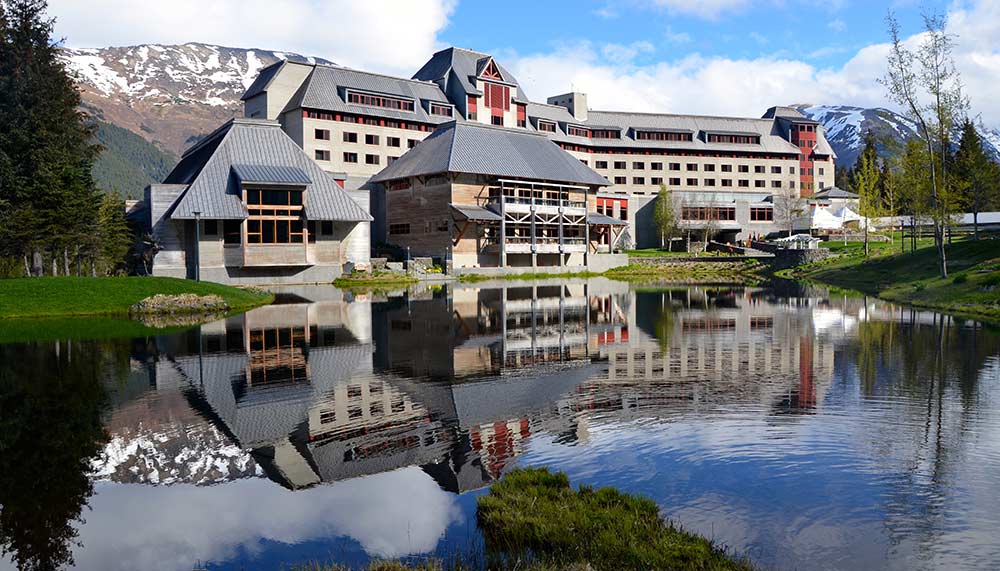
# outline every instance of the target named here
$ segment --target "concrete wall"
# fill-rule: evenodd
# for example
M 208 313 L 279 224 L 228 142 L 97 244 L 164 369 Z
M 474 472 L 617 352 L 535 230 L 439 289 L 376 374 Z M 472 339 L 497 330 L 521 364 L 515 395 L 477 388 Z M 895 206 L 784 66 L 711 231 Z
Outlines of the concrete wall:
M 587 270 L 599 273 L 615 268 L 629 265 L 629 258 L 627 254 L 621 254 L 591 253 L 589 256 Z
M 272 79 L 266 91 L 244 102 L 244 116 L 250 118 L 263 118 L 276 120 L 289 101 L 312 71 L 314 66 L 295 62 L 286 61 L 280 70 Z

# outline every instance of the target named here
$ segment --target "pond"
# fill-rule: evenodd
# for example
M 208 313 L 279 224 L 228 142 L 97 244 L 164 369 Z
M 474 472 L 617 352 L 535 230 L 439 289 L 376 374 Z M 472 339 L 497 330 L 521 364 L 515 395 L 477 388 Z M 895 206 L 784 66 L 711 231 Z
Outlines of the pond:
M 610 485 L 653 498 L 670 519 L 772 569 L 1000 568 L 1000 332 L 983 324 L 791 284 L 762 287 L 666 287 L 633 285 L 597 280 L 423 288 L 399 294 L 351 295 L 329 287 L 286 288 L 276 304 L 181 332 L 157 337 L 46 341 L 0 345 L 0 569 L 280 569 L 311 560 L 360 565 L 372 558 L 445 555 L 478 549 L 482 542 L 475 525 L 476 498 L 512 466 L 544 466 L 567 472 L 574 484 Z

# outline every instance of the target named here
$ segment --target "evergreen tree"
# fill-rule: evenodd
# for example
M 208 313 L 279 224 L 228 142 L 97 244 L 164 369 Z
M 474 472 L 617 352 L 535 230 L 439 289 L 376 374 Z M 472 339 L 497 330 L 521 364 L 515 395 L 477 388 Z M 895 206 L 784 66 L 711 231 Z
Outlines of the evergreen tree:
M 113 275 L 118 268 L 125 262 L 125 258 L 133 242 L 130 229 L 124 217 L 125 205 L 117 190 L 104 196 L 101 203 L 98 218 L 98 234 L 97 241 L 99 250 L 97 255 L 99 270 L 103 275 Z
M 859 209 L 859 214 L 863 217 L 864 251 L 866 258 L 869 254 L 869 234 L 870 220 L 881 215 L 879 187 L 881 172 L 879 168 L 879 161 L 876 148 L 876 140 L 870 129 L 865 136 L 865 146 L 855 166 L 852 191 L 859 195 L 858 203 Z
M 998 168 L 989 158 L 983 148 L 982 141 L 972 121 L 966 120 L 963 126 L 962 135 L 954 159 L 954 175 L 957 180 L 957 189 L 962 205 L 973 214 L 974 228 L 974 239 L 979 240 L 978 221 L 978 214 L 987 209 L 997 202 Z
M 91 176 L 91 169 L 99 149 L 91 143 L 92 131 L 85 125 L 83 114 L 79 111 L 80 95 L 57 55 L 57 47 L 51 38 L 54 20 L 45 16 L 45 0 L 0 0 L 0 210 L 0 217 L 5 223 L 0 231 L 0 255 L 23 257 L 26 267 L 28 256 L 36 252 L 50 253 L 55 270 L 57 257 L 62 256 L 64 272 L 68 270 L 68 250 L 82 244 L 93 246 L 99 197 Z

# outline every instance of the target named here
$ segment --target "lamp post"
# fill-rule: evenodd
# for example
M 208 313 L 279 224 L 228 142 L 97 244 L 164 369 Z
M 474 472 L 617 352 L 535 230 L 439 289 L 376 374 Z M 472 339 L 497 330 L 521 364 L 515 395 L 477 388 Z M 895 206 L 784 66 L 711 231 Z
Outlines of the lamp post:
M 195 281 L 200 281 L 200 211 L 194 211 L 195 221 L 195 232 L 196 238 L 194 247 L 195 255 L 195 264 L 194 269 Z

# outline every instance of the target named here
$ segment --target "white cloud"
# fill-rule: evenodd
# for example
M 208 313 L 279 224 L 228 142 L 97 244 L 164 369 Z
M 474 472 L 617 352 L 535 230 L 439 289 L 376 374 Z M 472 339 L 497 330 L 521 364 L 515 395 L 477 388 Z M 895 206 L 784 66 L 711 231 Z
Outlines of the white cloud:
M 692 38 L 687 32 L 676 32 L 669 26 L 665 29 L 664 37 L 668 42 L 676 44 L 682 44 L 691 42 Z
M 827 25 L 830 29 L 836 32 L 841 33 L 845 31 L 847 27 L 846 23 L 841 19 L 837 18 L 830 21 Z
M 688 55 L 679 59 L 641 65 L 622 65 L 620 60 L 613 61 L 588 41 L 575 44 L 565 44 L 548 53 L 526 54 L 509 64 L 529 93 L 538 100 L 573 88 L 587 93 L 591 108 L 744 116 L 759 116 L 771 105 L 795 103 L 813 103 L 892 107 L 877 79 L 884 75 L 888 46 L 882 43 L 869 45 L 859 50 L 844 64 L 836 68 L 818 67 L 807 60 L 830 55 L 843 48 L 833 47 L 821 48 L 806 56 L 774 55 L 750 59 Z M 988 127 L 1000 126 L 1000 99 L 995 98 L 995 86 L 1000 84 L 1000 2 L 984 0 L 975 5 L 950 10 L 949 31 L 957 36 L 955 58 L 975 115 L 981 115 Z
M 143 2 L 140 9 L 134 0 L 49 0 L 49 13 L 57 18 L 56 35 L 64 38 L 70 47 L 99 47 L 111 45 L 200 42 L 237 47 L 252 47 L 292 52 L 329 59 L 343 65 L 410 76 L 439 46 L 437 35 L 447 24 L 456 0 L 408 0 L 404 2 L 385 0 L 217 0 L 174 0 L 170 2 Z

